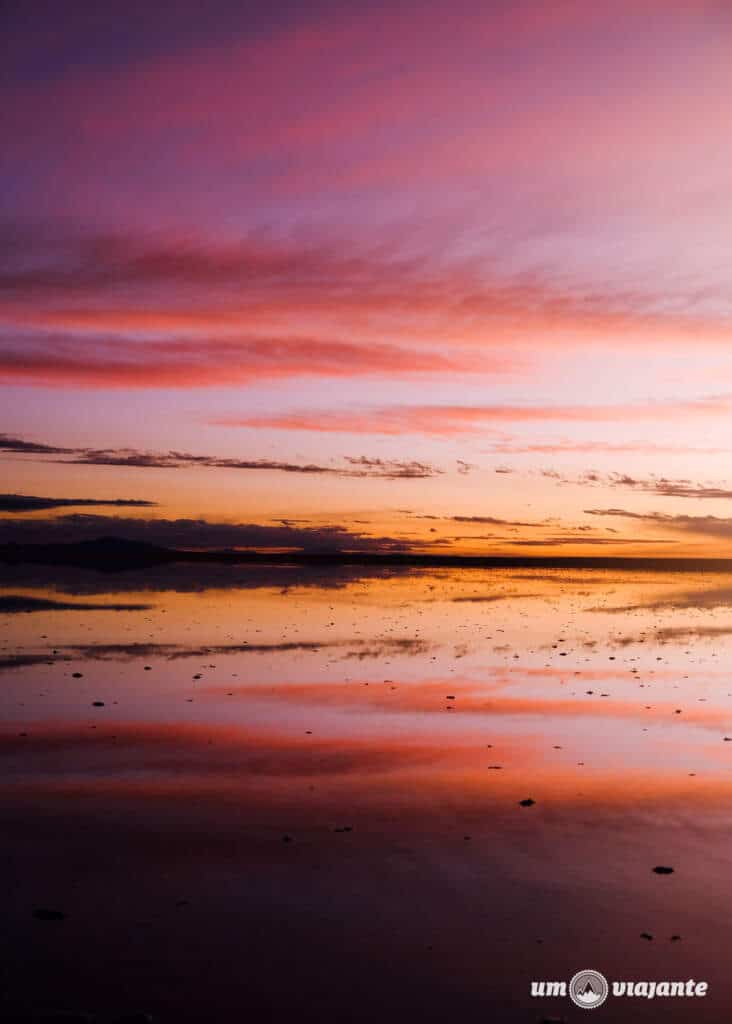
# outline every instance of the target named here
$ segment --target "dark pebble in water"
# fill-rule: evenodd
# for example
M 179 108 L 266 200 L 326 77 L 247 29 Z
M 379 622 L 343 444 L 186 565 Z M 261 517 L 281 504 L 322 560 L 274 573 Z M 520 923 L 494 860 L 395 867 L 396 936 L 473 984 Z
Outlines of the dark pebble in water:
M 533 806 L 536 802 L 531 798 L 527 798 L 519 801 L 520 806 L 526 807 Z
M 74 672 L 76 673 L 72 673 L 72 678 L 82 678 L 83 676 L 83 674 L 79 672 Z
M 675 934 L 670 937 L 670 941 L 674 942 L 681 941 L 681 936 L 677 934 Z
M 653 868 L 653 872 L 660 875 L 668 875 L 674 872 L 674 868 L 668 866 L 658 865 Z
M 60 921 L 66 919 L 66 914 L 60 911 L 46 908 L 36 908 L 33 912 L 33 917 L 38 920 L 45 921 Z
M 332 830 L 336 833 L 344 833 L 351 832 L 354 828 L 351 826 L 345 826 L 341 827 L 337 827 Z
M 650 933 L 644 932 L 643 931 L 640 935 L 641 938 L 646 940 L 648 941 L 652 941 L 653 937 Z
M 282 838 L 282 842 L 287 843 L 293 842 L 292 841 L 292 837 L 288 835 L 284 835 Z
M 103 701 L 94 701 L 92 705 L 92 706 L 97 707 L 101 707 L 105 706 Z

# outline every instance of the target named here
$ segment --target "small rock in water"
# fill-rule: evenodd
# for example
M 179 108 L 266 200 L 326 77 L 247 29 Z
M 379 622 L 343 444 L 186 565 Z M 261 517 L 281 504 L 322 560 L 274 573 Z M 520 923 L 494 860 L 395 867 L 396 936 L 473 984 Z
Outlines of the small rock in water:
M 653 937 L 650 933 L 644 932 L 643 931 L 640 935 L 641 938 L 646 940 L 648 941 L 652 941 Z
M 660 875 L 668 875 L 674 872 L 674 868 L 669 866 L 658 865 L 653 868 L 653 872 Z
M 519 801 L 520 806 L 526 807 L 533 806 L 536 801 L 531 798 L 527 798 Z

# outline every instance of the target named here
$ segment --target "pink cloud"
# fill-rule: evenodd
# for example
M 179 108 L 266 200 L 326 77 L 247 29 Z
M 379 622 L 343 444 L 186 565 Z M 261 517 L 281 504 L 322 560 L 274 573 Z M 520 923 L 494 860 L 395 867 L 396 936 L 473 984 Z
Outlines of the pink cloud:
M 110 339 L 102 341 L 52 336 L 21 345 L 0 342 L 0 382 L 5 383 L 113 388 L 200 387 L 254 382 L 258 380 L 292 376 L 348 377 L 361 375 L 394 376 L 487 370 L 499 371 L 506 368 L 499 359 L 491 363 L 464 355 L 449 356 L 438 352 L 418 351 L 394 345 L 376 345 L 327 341 L 315 338 L 185 339 L 150 340 L 133 342 Z
M 672 419 L 682 415 L 713 415 L 727 411 L 732 404 L 732 396 L 713 396 L 708 398 L 623 405 L 490 405 L 482 406 L 430 405 L 398 406 L 357 410 L 346 412 L 319 410 L 268 415 L 221 417 L 211 421 L 217 425 L 244 428 L 347 433 L 372 433 L 388 435 L 416 434 L 447 436 L 485 432 L 495 426 L 507 423 L 557 421 L 614 423 L 629 420 L 659 420 Z

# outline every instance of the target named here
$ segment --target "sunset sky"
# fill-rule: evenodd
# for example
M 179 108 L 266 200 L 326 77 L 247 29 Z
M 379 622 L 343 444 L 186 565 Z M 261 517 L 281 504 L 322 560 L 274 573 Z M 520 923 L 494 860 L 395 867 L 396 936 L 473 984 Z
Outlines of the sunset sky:
M 0 540 L 85 539 L 109 533 L 186 546 L 333 547 L 481 554 L 732 555 L 732 8 L 727 0 L 568 0 L 366 4 L 179 0 L 174 4 L 29 0 L 2 5 L 0 59 Z

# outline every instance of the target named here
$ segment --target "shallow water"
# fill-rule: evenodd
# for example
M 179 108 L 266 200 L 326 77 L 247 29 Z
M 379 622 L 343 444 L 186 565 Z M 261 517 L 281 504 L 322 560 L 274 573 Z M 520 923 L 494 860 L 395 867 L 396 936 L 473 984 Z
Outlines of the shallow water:
M 697 999 L 610 999 L 597 1013 L 602 1020 L 725 1020 L 732 1004 L 725 954 L 732 934 L 732 760 L 732 619 L 732 576 L 612 571 L 484 570 L 313 573 L 292 569 L 215 568 L 207 577 L 173 566 L 154 573 L 56 575 L 53 582 L 15 570 L 0 589 L 0 817 L 4 893 L 0 988 L 9 1019 L 32 1020 L 62 1009 L 95 1013 L 101 1022 L 142 1009 L 159 1021 L 410 1020 L 526 1021 L 583 1016 L 566 998 L 531 999 L 531 980 L 565 980 L 584 967 L 600 970 L 611 980 L 706 980 L 710 993 Z M 63 920 L 38 920 L 37 909 L 59 910 Z

